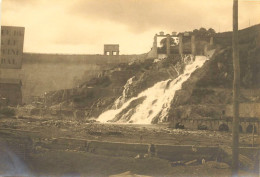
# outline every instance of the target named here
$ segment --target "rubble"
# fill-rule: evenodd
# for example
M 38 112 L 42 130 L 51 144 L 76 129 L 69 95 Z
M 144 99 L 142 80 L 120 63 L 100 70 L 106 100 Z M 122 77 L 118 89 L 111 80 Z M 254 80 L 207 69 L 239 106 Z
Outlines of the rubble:
M 227 169 L 231 167 L 227 164 L 222 162 L 211 161 L 209 161 L 204 164 L 209 168 L 225 169 Z

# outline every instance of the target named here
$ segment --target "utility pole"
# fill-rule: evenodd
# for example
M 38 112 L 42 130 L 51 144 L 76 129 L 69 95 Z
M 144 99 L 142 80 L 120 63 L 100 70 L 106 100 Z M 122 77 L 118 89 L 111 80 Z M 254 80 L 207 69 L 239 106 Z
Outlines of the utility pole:
M 2 4 L 1 0 L 0 1 L 0 32 L 1 30 L 1 11 L 2 7 L 1 4 L 2 6 L 1 2 Z M 1 42 L 0 44 L 0 61 L 1 59 Z M 0 42 L 1 40 L 1 32 L 0 34 Z M 1 69 L 0 71 L 0 79 L 1 77 Z
M 232 40 L 233 54 L 233 67 L 234 71 L 233 90 L 233 114 L 232 135 L 232 176 L 238 176 L 239 162 L 239 110 L 240 80 L 240 69 L 239 58 L 238 37 L 238 0 L 233 0 L 233 36 Z

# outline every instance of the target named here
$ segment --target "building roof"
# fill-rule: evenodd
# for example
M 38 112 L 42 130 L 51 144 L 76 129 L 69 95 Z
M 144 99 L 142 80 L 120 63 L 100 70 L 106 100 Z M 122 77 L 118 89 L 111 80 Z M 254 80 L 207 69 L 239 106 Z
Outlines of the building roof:
M 2 28 L 14 28 L 12 29 L 16 28 L 16 29 L 20 28 L 21 30 L 21 28 L 25 29 L 25 27 L 17 26 L 5 26 L 1 25 Z
M 119 44 L 104 44 L 104 46 L 119 46 Z
M 22 84 L 21 80 L 19 79 L 14 79 L 4 78 L 0 78 L 0 84 Z

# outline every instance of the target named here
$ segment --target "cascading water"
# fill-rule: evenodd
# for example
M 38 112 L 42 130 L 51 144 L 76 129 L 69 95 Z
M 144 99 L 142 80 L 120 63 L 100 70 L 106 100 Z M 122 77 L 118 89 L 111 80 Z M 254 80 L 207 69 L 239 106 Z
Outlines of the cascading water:
M 123 104 L 119 109 L 109 110 L 103 113 L 99 116 L 97 120 L 103 123 L 111 122 L 124 123 L 146 124 L 150 124 L 156 120 L 156 122 L 162 122 L 167 119 L 169 110 L 171 105 L 171 102 L 174 97 L 176 91 L 181 89 L 184 82 L 188 80 L 191 74 L 197 69 L 203 66 L 208 57 L 202 56 L 196 56 L 194 61 L 190 61 L 185 67 L 183 74 L 180 74 L 176 79 L 163 81 L 157 83 L 153 86 L 142 92 L 136 97 L 132 98 Z
M 125 102 L 127 98 L 126 99 L 127 95 L 128 90 L 129 91 L 131 84 L 132 86 L 133 80 L 135 77 L 136 76 L 132 77 L 129 79 L 128 80 L 124 87 L 124 89 L 122 94 L 123 95 L 119 97 L 115 102 L 113 108 L 117 109 L 121 107 Z

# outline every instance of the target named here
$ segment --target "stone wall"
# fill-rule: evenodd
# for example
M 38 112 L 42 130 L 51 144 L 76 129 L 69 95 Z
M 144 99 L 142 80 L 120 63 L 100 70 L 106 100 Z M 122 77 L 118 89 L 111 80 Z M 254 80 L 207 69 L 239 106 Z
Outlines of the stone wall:
M 172 122 L 172 126 L 176 127 L 178 125 L 176 124 L 183 125 L 185 129 L 198 130 L 204 130 L 223 131 L 232 131 L 232 119 L 230 118 L 224 118 L 222 119 L 183 119 L 177 120 Z M 243 133 L 252 133 L 252 126 L 254 126 L 255 133 L 258 133 L 259 135 L 260 121 L 256 119 L 253 120 L 249 119 L 240 119 L 240 132 Z
M 14 152 L 18 157 L 26 162 L 31 161 L 31 160 L 35 154 L 39 154 L 43 157 L 47 152 L 74 152 L 89 153 L 104 156 L 135 158 L 140 158 L 155 157 L 168 160 L 171 162 L 175 162 L 180 161 L 184 162 L 196 160 L 199 162 L 203 159 L 207 161 L 217 161 L 231 163 L 230 154 L 225 152 L 221 146 L 210 146 L 188 145 L 180 145 L 158 144 L 132 143 L 98 141 L 85 139 L 60 137 L 60 138 L 43 137 L 39 136 L 38 132 L 30 132 L 25 130 L 18 133 L 5 131 L 0 138 L 0 141 L 1 150 L 6 148 L 10 151 Z M 248 147 L 239 147 L 240 157 L 241 154 L 253 164 L 258 162 L 256 154 L 259 152 L 259 147 L 254 148 Z M 67 164 L 70 164 L 70 159 L 68 159 Z M 1 146 L 4 142 L 5 146 Z
M 34 141 L 34 149 L 43 149 L 41 150 L 47 149 L 51 151 L 54 150 L 66 150 L 86 152 L 102 155 L 117 157 L 129 157 L 133 158 L 137 156 L 143 156 L 145 155 L 152 156 L 164 159 L 171 161 L 180 161 L 178 160 L 188 161 L 193 160 L 198 158 L 201 159 L 203 158 L 207 160 L 213 160 L 219 155 L 220 151 L 218 147 L 212 146 L 213 147 L 205 146 L 197 146 L 195 147 L 191 145 L 172 145 L 152 144 L 154 145 L 149 144 L 129 143 L 116 142 L 96 141 L 83 139 L 65 138 L 59 138 L 55 139 L 46 139 L 38 141 L 39 142 Z

